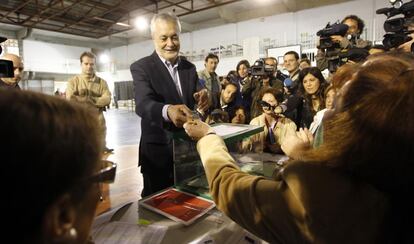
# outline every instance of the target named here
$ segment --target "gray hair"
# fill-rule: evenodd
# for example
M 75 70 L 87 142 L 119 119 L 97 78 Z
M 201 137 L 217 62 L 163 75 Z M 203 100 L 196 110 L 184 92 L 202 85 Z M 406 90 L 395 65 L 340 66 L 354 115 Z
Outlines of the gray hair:
M 152 17 L 150 27 L 151 32 L 151 36 L 152 36 L 155 30 L 155 25 L 156 21 L 161 20 L 168 22 L 172 22 L 175 23 L 177 29 L 178 35 L 181 31 L 181 25 L 179 20 L 178 17 L 170 13 L 159 13 L 161 14 L 156 14 Z

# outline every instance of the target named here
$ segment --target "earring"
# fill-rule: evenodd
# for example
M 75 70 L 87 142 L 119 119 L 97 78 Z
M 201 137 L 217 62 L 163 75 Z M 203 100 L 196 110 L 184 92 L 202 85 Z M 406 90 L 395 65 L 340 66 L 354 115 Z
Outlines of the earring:
M 62 235 L 59 239 L 60 242 L 67 243 L 76 243 L 77 241 L 78 236 L 77 231 L 74 227 L 72 227 Z
M 73 226 L 69 231 L 69 235 L 67 235 L 71 238 L 69 239 L 76 240 L 78 235 L 77 232 L 77 231 Z

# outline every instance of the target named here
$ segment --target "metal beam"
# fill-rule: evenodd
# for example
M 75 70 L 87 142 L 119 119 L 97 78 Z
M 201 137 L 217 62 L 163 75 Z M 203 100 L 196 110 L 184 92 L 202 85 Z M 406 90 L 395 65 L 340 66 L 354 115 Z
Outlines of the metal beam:
M 24 2 L 15 8 L 16 9 L 11 10 L 0 18 L 0 20 L 1 20 L 9 16 L 10 14 L 15 12 L 26 6 L 31 0 L 28 0 Z
M 84 17 L 80 18 L 82 19 L 70 24 L 66 23 L 64 24 L 66 25 L 57 30 L 58 31 L 62 30 L 63 29 L 68 28 L 72 26 L 77 24 L 78 23 L 82 20 L 88 18 L 85 16 L 89 16 L 88 15 L 94 8 L 95 7 L 91 7 L 84 15 Z
M 55 0 L 51 0 L 48 5 L 49 6 L 41 11 L 40 12 L 38 15 L 39 19 L 40 18 L 42 14 L 48 11 L 48 10 L 52 8 L 56 5 L 58 5 L 58 2 L 54 3 L 52 2 Z M 21 22 L 22 25 L 33 18 L 34 17 L 37 15 L 31 15 L 33 16 L 29 16 L 28 18 Z M 56 0 L 58 1 L 60 0 Z
M 218 13 L 221 19 L 222 19 L 227 23 L 233 23 L 237 22 L 237 17 L 235 13 L 227 9 L 226 9 L 219 7 L 218 9 Z
M 297 1 L 295 0 L 282 0 L 283 3 L 286 7 L 289 13 L 290 12 L 296 12 L 297 10 Z
M 46 20 L 61 14 L 64 13 L 69 10 L 74 6 L 84 1 L 87 1 L 85 0 L 77 0 L 77 1 L 68 6 L 64 8 L 59 11 L 58 11 L 53 14 L 42 19 L 35 21 L 32 25 L 31 23 L 32 28 L 33 26 Z
M 73 31 L 63 30 L 59 32 L 66 33 L 76 35 L 82 35 L 80 36 L 90 37 L 94 38 L 101 37 L 104 35 L 107 35 L 107 32 L 101 29 L 97 29 L 86 32 L 86 34 L 84 34 L 85 30 L 78 29 L 70 27 Z M 56 28 L 52 28 L 55 27 L 60 27 L 62 26 L 50 23 L 44 22 L 46 23 L 42 23 L 42 25 L 53 26 L 50 28 L 41 26 L 37 26 L 34 28 L 41 29 L 51 31 L 56 31 Z M 30 25 L 22 25 L 14 22 L 10 23 L 11 22 L 6 22 L 2 21 L 3 23 L 15 25 L 19 26 L 30 27 Z
M 186 23 L 188 22 L 181 21 L 180 22 L 182 29 L 183 30 L 190 32 L 194 31 L 195 29 L 196 31 L 196 26 L 192 24 Z
M 31 33 L 32 33 L 32 29 L 30 28 L 25 27 L 23 28 L 18 31 L 17 32 L 16 37 L 17 35 L 17 39 L 21 40 L 30 37 Z
M 191 12 L 183 13 L 176 16 L 180 17 L 195 13 L 207 10 L 221 6 L 222 6 L 236 2 L 242 1 L 240 0 L 231 0 L 229 1 L 228 1 L 217 3 L 214 5 L 213 5 L 206 7 L 194 10 L 192 10 Z
M 180 5 L 181 4 L 170 2 L 172 1 L 164 0 L 163 1 L 173 5 L 174 6 L 176 6 L 183 9 L 187 11 L 192 11 L 192 9 L 190 9 Z
M 76 25 L 83 22 L 88 19 L 95 19 L 96 17 L 100 17 L 105 15 L 118 9 L 119 8 L 121 8 L 121 5 L 127 0 L 120 0 L 118 4 L 114 6 L 110 9 L 99 14 L 100 15 L 90 16 L 85 16 L 79 20 L 69 25 L 64 27 L 65 28 L 75 25 Z M 64 28 L 62 26 L 62 29 L 58 29 L 61 30 Z
M 69 38 L 55 37 L 38 34 L 32 34 L 30 38 L 27 39 L 29 40 L 33 40 L 45 42 L 50 43 L 62 44 L 64 45 L 77 46 L 94 48 L 98 47 L 103 48 L 110 48 L 125 45 L 127 44 L 127 39 L 122 38 L 124 39 L 118 38 L 120 39 L 114 39 L 106 41 L 97 41 L 93 40 L 89 41 L 78 40 Z
M 140 15 L 145 15 L 149 13 L 158 13 L 159 11 L 160 10 L 168 8 L 174 6 L 174 4 L 173 4 L 170 4 L 163 7 L 158 7 L 158 3 L 157 1 L 154 3 L 155 7 L 155 11 L 148 10 L 144 8 L 142 8 L 146 11 Z M 122 17 L 119 21 L 119 22 L 123 22 L 123 21 L 127 20 L 129 21 L 128 17 Z M 182 0 L 182 1 L 175 3 L 176 4 L 181 4 L 189 1 L 191 0 Z
M 85 3 L 85 5 L 96 7 L 106 10 L 110 10 L 114 7 L 111 5 L 100 2 L 95 1 L 93 0 L 89 0 L 89 1 Z M 126 9 L 122 6 L 119 7 L 124 10 L 128 11 L 131 9 Z
M 66 27 L 74 30 L 79 29 L 83 31 L 85 30 L 89 30 L 88 28 L 94 27 L 95 28 L 91 29 L 91 32 L 100 31 L 105 32 L 105 30 L 101 28 L 99 28 L 95 25 L 94 25 L 86 23 L 85 24 L 81 24 L 79 28 L 72 27 Z M 39 24 L 53 26 L 57 28 L 61 28 L 63 23 L 68 20 L 63 18 L 57 17 L 53 21 L 57 23 L 56 24 L 49 21 L 43 22 Z M 16 17 L 7 17 L 12 19 L 9 21 L 13 22 L 11 24 L 28 27 L 31 27 L 32 25 L 28 23 L 22 24 L 21 24 L 17 21 L 15 21 Z M 0 21 L 1 22 L 8 24 L 10 23 L 10 22 Z M 82 26 L 85 29 L 80 28 L 81 26 L 82 25 Z M 35 28 L 38 28 L 38 26 L 35 26 Z M 55 32 L 57 30 L 56 28 Z
M 182 14 L 176 15 L 179 17 L 198 12 L 225 5 L 236 2 L 240 1 L 242 0 L 232 0 L 230 1 L 218 3 L 212 2 L 216 5 L 212 5 L 204 8 L 194 10 L 190 10 L 190 12 L 187 12 Z M 183 0 L 176 3 L 172 3 L 168 1 L 164 1 L 170 4 L 169 5 L 162 7 L 158 8 L 157 2 L 155 3 L 156 7 L 156 9 L 155 13 L 160 10 L 191 1 L 192 5 L 193 4 L 193 0 Z M 183 29 L 190 31 L 192 31 L 196 29 L 195 25 L 192 25 L 188 23 L 184 23 L 184 26 L 181 22 Z M 125 31 L 131 30 L 134 28 L 132 27 L 125 30 L 113 32 L 115 33 L 119 33 Z M 127 20 L 125 19 L 127 18 L 123 17 L 117 21 L 121 22 Z M 155 12 L 151 11 L 147 10 L 148 11 L 142 14 L 144 15 L 148 13 L 153 13 Z
M 4 30 L 0 28 L 0 36 L 5 37 L 9 39 L 17 39 L 17 32 L 15 31 Z

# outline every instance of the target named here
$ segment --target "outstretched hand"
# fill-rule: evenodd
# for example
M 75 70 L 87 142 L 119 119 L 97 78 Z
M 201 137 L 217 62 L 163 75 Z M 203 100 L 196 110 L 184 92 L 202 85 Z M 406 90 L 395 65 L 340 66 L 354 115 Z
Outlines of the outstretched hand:
M 197 141 L 206 135 L 212 132 L 214 132 L 214 129 L 207 124 L 203 122 L 200 120 L 191 120 L 187 122 L 186 122 L 183 127 L 190 138 L 196 141 Z
M 186 121 L 190 118 L 192 117 L 192 113 L 190 109 L 185 105 L 184 104 L 180 104 L 178 105 L 170 105 L 168 108 L 167 112 L 168 116 L 171 121 L 176 127 L 181 128 Z
M 198 109 L 199 109 L 204 112 L 205 110 L 206 112 L 209 107 L 209 98 L 207 89 L 203 89 L 193 94 L 193 96 L 197 104 Z

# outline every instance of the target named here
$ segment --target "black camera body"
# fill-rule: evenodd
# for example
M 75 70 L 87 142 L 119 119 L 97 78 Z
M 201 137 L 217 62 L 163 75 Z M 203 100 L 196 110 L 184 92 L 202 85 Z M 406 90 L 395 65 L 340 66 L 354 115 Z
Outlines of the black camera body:
M 349 27 L 347 25 L 339 23 L 335 23 L 331 25 L 329 22 L 324 29 L 318 31 L 316 35 L 320 37 L 320 42 L 318 48 L 321 49 L 331 49 L 340 48 L 339 44 L 335 43 L 331 40 L 331 36 L 337 35 L 344 36 L 345 36 L 347 32 Z
M 259 59 L 254 62 L 254 63 L 248 70 L 249 75 L 259 77 L 271 76 L 273 74 L 274 70 L 273 66 L 269 65 L 266 65 L 264 59 Z
M 384 23 L 384 29 L 387 33 L 384 35 L 383 44 L 387 49 L 395 48 L 406 42 L 413 40 L 409 35 L 414 32 L 408 30 L 407 18 L 414 18 L 414 0 L 404 3 L 400 0 L 392 2 L 393 7 L 387 8 L 381 8 L 376 11 L 377 14 L 383 14 L 387 16 L 387 19 Z M 403 17 L 398 17 L 392 18 L 397 15 L 403 15 Z M 414 53 L 414 45 L 412 45 L 411 49 Z
M 14 76 L 13 62 L 12 61 L 0 59 L 0 78 L 13 78 Z M 2 43 L 7 40 L 7 38 L 1 37 L 0 38 L 0 43 Z M 2 49 L 0 45 L 0 54 L 2 53 Z
M 348 61 L 359 62 L 365 59 L 369 54 L 368 50 L 361 48 L 351 47 L 346 49 L 342 49 L 338 43 L 334 43 L 331 39 L 331 36 L 339 35 L 344 37 L 349 29 L 348 25 L 343 24 L 339 23 L 332 24 L 332 26 L 329 22 L 325 28 L 317 32 L 317 36 L 320 36 L 320 44 L 317 48 L 325 50 L 325 55 L 328 61 L 328 69 L 332 74 L 336 71 L 338 67 L 348 62 Z M 357 38 L 354 36 L 347 36 L 348 40 L 352 41 L 352 38 Z
M 328 69 L 331 73 L 336 72 L 337 68 L 350 61 L 357 63 L 362 61 L 366 59 L 369 55 L 369 51 L 367 49 L 363 48 L 358 48 L 354 47 L 349 49 L 344 49 L 338 52 L 335 52 L 338 54 L 335 56 L 331 56 L 328 60 Z

